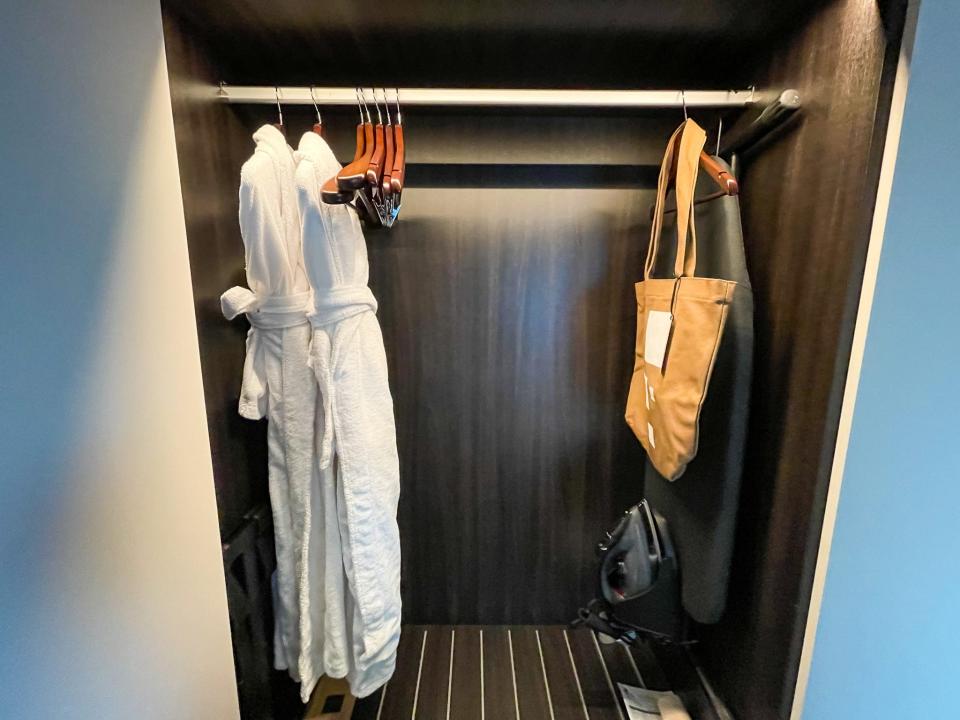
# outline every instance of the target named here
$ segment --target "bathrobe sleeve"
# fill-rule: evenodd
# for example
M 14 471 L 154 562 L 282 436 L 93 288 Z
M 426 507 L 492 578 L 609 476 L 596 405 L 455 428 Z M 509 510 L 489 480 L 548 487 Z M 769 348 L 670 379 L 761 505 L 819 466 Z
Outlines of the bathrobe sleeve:
M 279 194 L 276 188 L 276 173 L 269 159 L 261 154 L 256 154 L 242 167 L 239 194 L 239 223 L 245 249 L 246 272 L 248 288 L 238 286 L 230 289 L 221 296 L 221 306 L 226 317 L 232 319 L 242 313 L 256 313 L 264 302 L 282 282 L 282 274 L 288 262 L 275 239 L 283 236 L 284 229 L 279 208 Z M 239 405 L 239 411 L 242 417 L 255 420 L 265 417 L 267 398 L 267 380 L 264 374 L 265 348 L 256 328 L 251 327 L 246 340 L 247 347 Z
M 246 271 L 249 288 L 256 294 L 263 297 L 275 294 L 290 283 L 287 277 L 289 262 L 282 242 L 277 242 L 275 238 L 284 238 L 286 230 L 282 214 L 276 173 L 268 158 L 255 155 L 242 168 L 239 195 L 239 224 L 245 247 Z M 302 258 L 297 258 L 297 264 L 302 266 Z

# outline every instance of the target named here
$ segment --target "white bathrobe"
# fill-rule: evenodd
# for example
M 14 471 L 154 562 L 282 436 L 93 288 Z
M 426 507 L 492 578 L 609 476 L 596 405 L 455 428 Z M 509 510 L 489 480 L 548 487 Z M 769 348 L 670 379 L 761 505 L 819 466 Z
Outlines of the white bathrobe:
M 296 180 L 305 264 L 314 295 L 309 317 L 313 330 L 309 357 L 320 393 L 316 420 L 317 464 L 321 492 L 315 493 L 311 516 L 323 515 L 325 532 L 315 534 L 308 544 L 306 595 L 302 597 L 303 626 L 302 689 L 306 695 L 319 674 L 347 678 L 354 696 L 364 697 L 385 683 L 393 673 L 400 632 L 400 547 L 396 517 L 399 492 L 399 473 L 393 405 L 388 385 L 386 355 L 376 314 L 377 304 L 369 287 L 366 245 L 355 213 L 345 206 L 323 204 L 320 198 L 321 185 L 341 169 L 326 141 L 314 133 L 306 133 L 299 144 Z
M 223 293 L 220 304 L 228 320 L 244 312 L 250 323 L 238 412 L 247 419 L 268 419 L 268 480 L 275 530 L 277 569 L 274 581 L 275 646 L 274 665 L 299 680 L 301 639 L 299 559 L 303 553 L 304 517 L 315 472 L 315 447 L 316 381 L 308 363 L 311 326 L 306 316 L 310 305 L 310 290 L 301 251 L 300 220 L 294 185 L 295 159 L 281 132 L 269 124 L 255 132 L 256 151 L 241 169 L 239 221 L 246 257 L 247 288 L 236 286 Z

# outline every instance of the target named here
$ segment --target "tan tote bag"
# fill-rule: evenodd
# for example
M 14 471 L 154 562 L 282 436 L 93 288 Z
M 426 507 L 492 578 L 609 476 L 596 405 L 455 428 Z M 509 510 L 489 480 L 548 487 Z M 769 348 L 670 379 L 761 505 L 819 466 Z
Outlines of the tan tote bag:
M 696 234 L 694 224 L 693 199 L 701 152 L 706 138 L 705 132 L 693 120 L 686 120 L 672 135 L 667 145 L 659 176 L 658 189 L 643 281 L 636 283 L 637 321 L 635 364 L 627 401 L 625 419 L 645 449 L 652 464 L 663 477 L 672 481 L 680 477 L 697 452 L 699 439 L 699 420 L 736 283 L 728 280 L 696 277 Z M 672 278 L 652 278 L 659 248 L 670 169 L 676 161 L 677 247 Z

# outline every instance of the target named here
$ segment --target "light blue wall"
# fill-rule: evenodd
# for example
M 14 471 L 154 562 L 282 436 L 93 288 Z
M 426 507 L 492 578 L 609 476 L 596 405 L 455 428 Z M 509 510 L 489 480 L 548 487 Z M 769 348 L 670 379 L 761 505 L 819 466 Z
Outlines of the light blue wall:
M 0 511 L 0 719 L 230 720 L 239 717 L 175 144 L 158 0 L 4 0 L 0 17 Z
M 826 584 L 803 720 L 900 720 L 958 717 L 957 688 L 960 681 L 960 171 L 960 1 L 925 0 L 921 8 L 893 188 Z

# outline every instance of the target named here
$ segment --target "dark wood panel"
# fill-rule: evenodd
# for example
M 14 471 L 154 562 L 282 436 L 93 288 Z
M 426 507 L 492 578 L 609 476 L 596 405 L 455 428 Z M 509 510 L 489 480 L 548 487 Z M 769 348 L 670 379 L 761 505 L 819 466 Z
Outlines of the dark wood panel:
M 447 717 L 447 712 L 450 684 L 452 628 L 448 626 L 428 626 L 424 635 L 424 647 L 421 671 L 418 684 L 417 701 L 415 705 L 414 720 L 439 720 Z
M 671 686 L 657 659 L 653 650 L 648 643 L 642 642 L 630 648 L 631 655 L 643 680 L 644 686 L 652 690 L 669 690 Z
M 240 526 L 246 513 L 256 506 L 267 502 L 266 425 L 240 418 L 237 408 L 245 352 L 246 320 L 227 322 L 220 311 L 219 295 L 234 284 L 245 284 L 244 251 L 237 220 L 240 166 L 254 149 L 250 131 L 225 107 L 194 92 L 198 83 L 210 83 L 217 74 L 201 41 L 185 32 L 174 16 L 164 12 L 164 34 L 196 317 L 202 374 L 221 535 L 224 540 Z
M 395 673 L 383 690 L 384 695 L 379 720 L 411 720 L 420 669 L 421 658 L 424 648 L 424 637 L 426 628 L 418 626 L 404 626 L 402 629 Z
M 377 720 L 381 705 L 385 698 L 382 687 L 368 697 L 356 700 L 350 720 Z
M 507 628 L 485 626 L 482 630 L 484 684 L 484 702 L 486 717 L 507 720 L 519 719 L 514 680 L 514 663 L 511 654 Z
M 599 643 L 602 659 L 616 691 L 618 683 L 642 687 L 644 684 L 638 670 L 625 646 L 618 643 Z
M 664 672 L 671 690 L 679 696 L 684 706 L 692 717 L 698 720 L 720 720 L 718 713 L 704 687 L 696 666 L 686 648 L 675 646 L 656 646 L 655 650 L 658 661 Z
M 545 671 L 551 699 L 554 720 L 590 720 L 586 715 L 585 703 L 581 696 L 581 689 L 563 627 L 542 627 L 539 632 Z
M 770 58 L 762 86 L 774 89 L 797 87 L 805 104 L 800 121 L 743 161 L 741 198 L 745 242 L 756 310 L 754 384 L 728 611 L 719 626 L 704 629 L 698 651 L 720 694 L 741 720 L 770 720 L 789 716 L 803 635 L 870 228 L 899 33 L 897 18 L 888 17 L 889 41 L 876 2 L 834 0 Z
M 483 692 L 481 685 L 481 631 L 479 627 L 459 626 L 454 629 L 453 643 L 454 651 L 451 679 L 450 718 L 469 720 L 480 720 Z
M 200 29 L 229 67 L 224 79 L 239 84 L 288 82 L 353 85 L 359 82 L 393 85 L 426 86 L 608 87 L 747 86 L 753 79 L 748 59 L 757 49 L 770 45 L 808 13 L 811 0 L 730 0 L 720 3 L 703 0 L 675 0 L 668 5 L 652 3 L 582 3 L 575 0 L 546 0 L 509 4 L 444 3 L 440 0 L 419 0 L 378 7 L 376 12 L 361 13 L 347 0 L 279 0 L 266 4 L 250 0 L 227 0 L 217 3 L 166 0 Z
M 510 631 L 520 718 L 524 720 L 550 720 L 550 701 L 547 692 L 536 627 L 512 627 Z
M 631 167 L 654 168 L 653 187 L 666 139 L 679 122 L 677 109 L 664 110 L 580 109 L 546 111 L 527 108 L 435 108 L 411 106 L 403 108 L 404 135 L 407 143 L 407 164 L 415 169 L 422 165 L 468 166 L 474 173 L 489 165 L 545 165 L 541 172 L 563 162 L 571 166 Z M 357 108 L 348 106 L 321 106 L 326 139 L 343 163 L 353 158 Z M 293 141 L 312 128 L 316 114 L 311 106 L 283 105 L 284 120 Z M 234 105 L 229 108 L 251 129 L 278 120 L 275 105 Z M 719 116 L 716 110 L 702 110 L 696 116 L 705 128 L 716 128 Z M 475 188 L 479 182 L 471 175 L 457 180 L 457 186 L 462 187 L 469 181 Z M 724 111 L 726 127 L 739 111 Z
M 632 366 L 636 311 L 632 286 L 641 272 L 651 194 L 648 190 L 414 189 L 405 194 L 402 218 L 391 231 L 367 231 L 372 287 L 378 299 L 395 404 L 402 483 L 399 516 L 404 558 L 404 602 L 406 618 L 412 622 L 527 623 L 568 621 L 596 588 L 594 546 L 599 532 L 642 494 L 643 450 L 621 418 Z
M 591 720 L 623 720 L 623 715 L 619 710 L 619 701 L 603 664 L 593 633 L 587 630 L 568 631 L 568 637 L 583 695 Z

